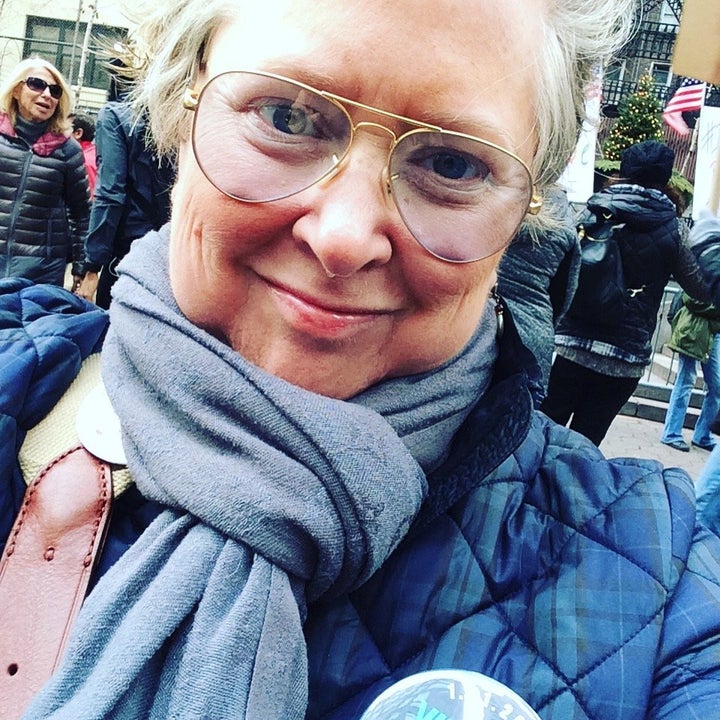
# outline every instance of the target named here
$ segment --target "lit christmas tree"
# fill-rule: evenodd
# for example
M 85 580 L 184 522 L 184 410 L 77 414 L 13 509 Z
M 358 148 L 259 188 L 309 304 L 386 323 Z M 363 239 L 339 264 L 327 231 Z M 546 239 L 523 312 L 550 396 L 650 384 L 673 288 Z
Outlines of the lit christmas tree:
M 637 91 L 630 95 L 621 107 L 619 116 L 604 144 L 603 149 L 605 158 L 609 160 L 619 160 L 622 150 L 634 144 L 649 139 L 662 141 L 663 137 L 661 113 L 662 109 L 660 102 L 654 90 L 654 81 L 651 75 L 644 75 L 639 79 Z

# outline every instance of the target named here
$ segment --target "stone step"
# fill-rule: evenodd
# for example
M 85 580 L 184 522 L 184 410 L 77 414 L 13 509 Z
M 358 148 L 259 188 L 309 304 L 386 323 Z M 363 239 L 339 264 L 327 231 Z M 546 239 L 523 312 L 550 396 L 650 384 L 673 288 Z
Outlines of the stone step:
M 667 403 L 650 399 L 633 396 L 625 404 L 619 414 L 629 416 L 654 421 L 660 424 L 664 423 L 667 410 Z M 689 407 L 683 425 L 687 429 L 694 429 L 700 411 L 695 408 Z
M 654 354 L 652 363 L 638 385 L 633 395 L 621 410 L 619 414 L 651 420 L 663 424 L 676 375 L 677 361 L 675 354 L 670 351 L 664 349 Z M 702 374 L 698 367 L 698 377 L 695 388 L 691 393 L 688 409 L 683 427 L 689 429 L 694 428 L 704 398 Z
M 660 385 L 641 381 L 633 394 L 635 398 L 654 401 L 663 404 L 667 407 L 672 390 L 672 385 Z M 700 410 L 704 397 L 704 391 L 695 389 L 691 391 L 689 403 L 689 408 Z

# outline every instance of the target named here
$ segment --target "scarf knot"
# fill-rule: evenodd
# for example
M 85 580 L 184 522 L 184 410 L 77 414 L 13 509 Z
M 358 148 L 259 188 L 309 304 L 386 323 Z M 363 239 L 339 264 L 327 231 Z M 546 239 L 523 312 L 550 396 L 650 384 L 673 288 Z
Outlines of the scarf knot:
M 174 300 L 167 271 L 168 227 L 134 243 L 115 286 L 110 329 L 103 352 L 103 379 L 123 428 L 123 445 L 134 481 L 143 494 L 168 506 L 98 584 L 83 607 L 63 665 L 26 714 L 26 718 L 247 717 L 282 720 L 303 719 L 307 696 L 306 652 L 302 628 L 307 602 L 351 591 L 369 578 L 402 539 L 419 509 L 426 490 L 425 472 L 443 459 L 452 436 L 486 385 L 494 355 L 492 330 L 480 332 L 461 354 L 433 373 L 387 381 L 346 402 L 313 394 L 266 373 L 184 318 Z

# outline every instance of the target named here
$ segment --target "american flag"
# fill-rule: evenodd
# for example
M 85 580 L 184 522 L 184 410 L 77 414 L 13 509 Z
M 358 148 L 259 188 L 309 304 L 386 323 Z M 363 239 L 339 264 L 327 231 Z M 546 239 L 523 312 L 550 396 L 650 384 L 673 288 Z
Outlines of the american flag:
M 686 135 L 691 131 L 682 117 L 682 113 L 698 110 L 703 106 L 704 102 L 706 86 L 704 82 L 690 78 L 685 78 L 677 89 L 664 108 L 662 115 L 665 123 L 681 135 Z

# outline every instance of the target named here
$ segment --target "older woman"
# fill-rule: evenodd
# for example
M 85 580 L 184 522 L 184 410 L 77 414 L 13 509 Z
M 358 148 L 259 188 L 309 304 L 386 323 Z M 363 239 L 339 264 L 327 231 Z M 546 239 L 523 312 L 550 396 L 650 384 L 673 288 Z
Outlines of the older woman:
M 179 149 L 171 225 L 136 242 L 121 266 L 100 363 L 108 402 L 94 389 L 77 412 L 80 441 L 116 469 L 115 508 L 95 587 L 85 601 L 60 668 L 27 710 L 26 718 L 356 718 L 391 681 L 424 669 L 454 667 L 481 671 L 514 688 L 546 718 L 688 717 L 715 713 L 720 685 L 718 540 L 694 524 L 691 483 L 684 473 L 644 461 L 608 462 L 591 443 L 535 412 L 528 387 L 532 363 L 496 299 L 489 300 L 501 251 L 558 175 L 573 146 L 590 68 L 625 37 L 621 25 L 633 8 L 620 0 L 465 0 L 280 0 L 276 2 L 189 0 L 161 5 L 144 41 L 154 50 L 138 102 L 147 105 L 160 151 Z M 8 314 L 18 296 L 35 304 L 25 344 L 63 342 L 75 351 L 42 399 L 29 381 L 25 400 L 13 395 L 15 416 L 41 418 L 84 360 L 80 374 L 58 405 L 93 385 L 105 315 L 66 295 L 47 298 L 36 288 L 6 287 Z M 25 476 L 42 471 L 12 535 L 5 571 L 9 575 L 36 495 L 59 464 L 42 438 L 59 435 L 54 411 L 26 434 L 10 425 L 4 447 L 20 447 Z M 20 574 L 62 558 L 56 537 Z M 3 656 L 4 688 L 22 675 L 23 664 Z M 21 473 L 14 465 L 5 472 L 9 485 Z M 18 635 L 30 648 L 28 621 Z M 101 526 L 96 523 L 85 566 Z
M 71 136 L 72 127 L 69 118 L 71 103 L 69 88 L 60 72 L 50 63 L 37 57 L 22 60 L 10 73 L 0 90 L 0 277 L 22 277 L 33 281 L 63 285 L 67 263 L 83 261 L 83 241 L 87 230 L 90 211 L 88 181 L 81 147 Z M 76 284 L 82 277 L 82 267 L 73 267 Z

